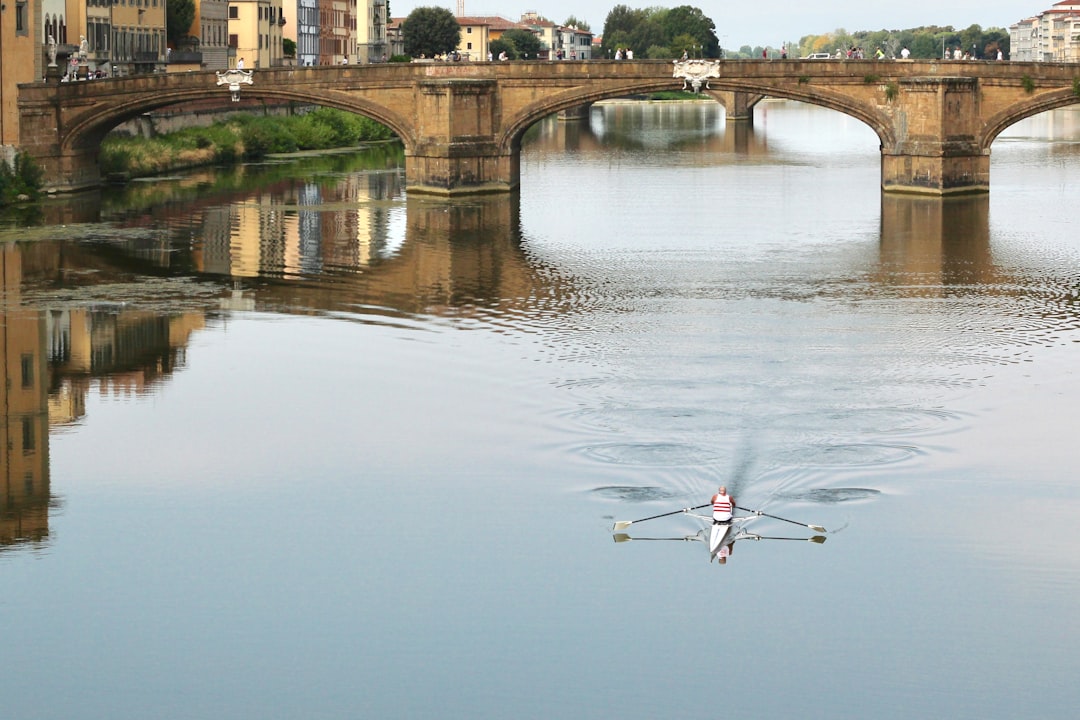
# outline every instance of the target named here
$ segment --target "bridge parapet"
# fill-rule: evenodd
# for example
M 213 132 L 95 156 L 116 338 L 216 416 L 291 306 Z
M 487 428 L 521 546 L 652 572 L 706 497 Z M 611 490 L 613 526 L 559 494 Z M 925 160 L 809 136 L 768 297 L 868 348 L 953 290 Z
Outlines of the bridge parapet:
M 535 61 L 531 62 L 378 64 L 309 68 L 279 68 L 255 71 L 255 85 L 243 87 L 244 96 L 333 107 L 369 116 L 396 131 L 405 147 L 407 185 L 410 191 L 449 194 L 509 191 L 518 185 L 520 140 L 525 130 L 541 118 L 605 99 L 682 88 L 683 80 L 673 76 L 671 61 Z M 990 142 L 1008 125 L 1039 112 L 1080 102 L 1080 67 L 1074 64 L 942 61 L 722 61 L 709 70 L 705 92 L 724 103 L 730 119 L 751 118 L 753 105 L 763 97 L 787 98 L 835 109 L 863 121 L 879 136 L 882 156 L 882 188 L 887 191 L 945 194 L 988 190 Z M 228 105 L 228 92 L 217 87 L 214 72 L 192 72 L 44 85 L 39 83 L 20 86 L 20 148 L 40 160 L 52 189 L 69 190 L 101 182 L 96 160 L 100 140 L 116 125 L 150 110 L 218 96 Z

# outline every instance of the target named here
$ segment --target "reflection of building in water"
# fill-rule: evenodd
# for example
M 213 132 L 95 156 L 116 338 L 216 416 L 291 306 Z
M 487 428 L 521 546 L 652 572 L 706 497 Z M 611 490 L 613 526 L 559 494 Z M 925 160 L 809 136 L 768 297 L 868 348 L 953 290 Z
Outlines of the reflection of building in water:
M 191 333 L 206 326 L 203 313 L 184 313 L 170 317 L 149 311 L 110 306 L 98 306 L 87 308 L 54 309 L 47 312 L 47 333 L 49 340 L 49 364 L 53 380 L 49 398 L 56 414 L 51 417 L 54 423 L 69 422 L 81 416 L 85 409 L 84 398 L 93 377 L 100 392 L 118 394 L 143 394 L 152 389 L 177 368 L 183 365 L 185 348 Z
M 0 243 L 0 288 L 2 300 L 0 307 L 0 344 L 2 348 L 3 382 L 0 386 L 0 550 L 14 543 L 43 541 L 48 535 L 48 510 L 50 499 L 48 467 L 48 426 L 47 367 L 45 357 L 45 326 L 41 312 L 19 308 L 22 272 L 21 255 L 16 245 Z
M 43 242 L 0 244 L 0 300 L 0 340 L 4 381 L 0 390 L 0 549 L 15 543 L 40 542 L 48 537 L 48 510 L 51 504 L 48 443 L 50 427 L 72 423 L 85 415 L 86 397 L 94 384 L 101 393 L 137 394 L 149 391 L 184 362 L 184 349 L 192 332 L 205 326 L 205 315 L 199 311 L 167 315 L 117 304 L 82 305 L 38 303 L 23 288 L 62 276 L 67 269 L 79 269 L 79 252 L 67 244 Z M 96 281 L 110 282 L 116 278 L 105 266 L 91 263 Z
M 364 173 L 335 178 L 332 182 L 304 183 L 286 191 L 285 198 L 279 189 L 263 191 L 245 203 L 223 208 L 209 208 L 201 215 L 202 237 L 194 253 L 196 270 L 239 277 L 314 275 L 329 267 L 357 269 L 368 265 L 385 251 L 389 209 L 383 202 L 400 193 L 400 173 Z

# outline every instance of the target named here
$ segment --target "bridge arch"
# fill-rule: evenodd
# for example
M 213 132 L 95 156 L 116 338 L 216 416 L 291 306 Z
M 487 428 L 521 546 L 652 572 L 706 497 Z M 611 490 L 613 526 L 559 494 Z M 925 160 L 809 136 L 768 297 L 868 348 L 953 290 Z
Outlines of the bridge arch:
M 1045 112 L 1066 107 L 1080 103 L 1080 98 L 1074 90 L 1061 90 L 1041 95 L 1026 103 L 1018 103 L 992 116 L 987 120 L 982 137 L 983 146 L 989 148 L 993 141 L 1007 128 L 1023 120 Z
M 520 108 L 516 114 L 506 119 L 502 133 L 496 140 L 501 152 L 512 153 L 519 151 L 521 139 L 527 129 L 547 116 L 599 101 L 655 92 L 672 90 L 672 78 L 665 79 L 631 80 L 612 86 L 575 88 L 556 95 L 541 98 Z M 893 123 L 885 113 L 845 95 L 825 89 L 799 85 L 789 88 L 743 82 L 734 82 L 722 79 L 710 79 L 710 88 L 701 92 L 727 108 L 722 99 L 712 93 L 717 92 L 747 93 L 760 99 L 767 97 L 793 100 L 826 108 L 845 114 L 866 124 L 878 137 L 882 147 L 892 147 L 897 140 Z
M 61 151 L 72 151 L 96 149 L 106 134 L 123 123 L 150 111 L 207 99 L 205 90 L 181 89 L 157 94 L 150 97 L 136 95 L 115 104 L 98 106 L 74 119 L 64 130 L 60 140 Z M 408 147 L 414 141 L 410 133 L 410 126 L 406 119 L 378 104 L 364 98 L 340 92 L 311 93 L 306 91 L 271 87 L 250 89 L 246 87 L 241 91 L 245 97 L 334 108 L 368 117 L 387 126 L 397 134 Z
M 405 144 L 407 190 L 451 195 L 511 191 L 518 184 L 520 140 L 525 130 L 546 115 L 610 98 L 682 87 L 670 61 L 597 61 L 472 63 L 394 63 L 341 67 L 259 69 L 253 86 L 242 86 L 245 96 L 313 104 L 359 113 L 391 128 Z M 720 60 L 709 64 L 711 92 L 790 99 L 838 111 L 868 125 L 881 140 L 882 190 L 937 195 L 989 191 L 989 144 L 1004 128 L 1030 115 L 1075 103 L 1076 66 L 1065 63 L 1012 63 L 913 61 L 772 61 Z M 101 182 L 95 142 L 120 122 L 154 109 L 228 93 L 210 72 L 137 76 L 121 79 L 55 84 L 35 83 L 19 86 L 20 148 L 39 160 L 53 189 L 76 189 Z

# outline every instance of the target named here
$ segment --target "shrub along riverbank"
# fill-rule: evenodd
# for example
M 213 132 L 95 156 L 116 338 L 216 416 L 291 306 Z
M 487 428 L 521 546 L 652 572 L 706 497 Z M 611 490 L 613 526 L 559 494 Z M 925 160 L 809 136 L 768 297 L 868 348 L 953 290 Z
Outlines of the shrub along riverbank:
M 237 115 L 205 127 L 194 127 L 152 138 L 111 135 L 102 142 L 99 163 L 103 177 L 115 180 L 149 176 L 184 168 L 258 160 L 269 154 L 353 147 L 363 143 L 392 140 L 395 136 L 389 128 L 369 118 L 329 108 L 319 108 L 309 113 L 284 117 Z

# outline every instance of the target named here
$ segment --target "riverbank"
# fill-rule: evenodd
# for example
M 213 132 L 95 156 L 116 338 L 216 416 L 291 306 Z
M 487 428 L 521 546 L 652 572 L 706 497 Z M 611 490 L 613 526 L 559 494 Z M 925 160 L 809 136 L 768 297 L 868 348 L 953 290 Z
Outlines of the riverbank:
M 337 149 L 351 149 L 367 143 L 393 141 L 396 137 L 390 129 L 369 118 L 329 108 L 319 108 L 307 113 L 284 117 L 236 115 L 203 127 L 193 127 L 151 138 L 111 135 L 103 141 L 99 158 L 102 176 L 111 182 L 125 182 L 132 179 L 203 166 L 260 160 L 269 155 Z

